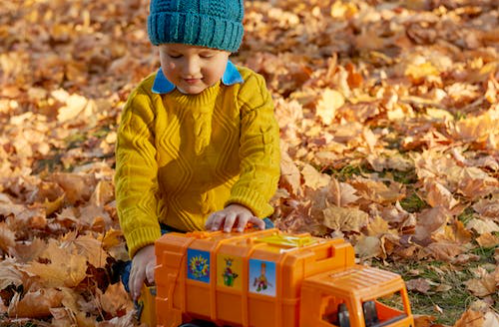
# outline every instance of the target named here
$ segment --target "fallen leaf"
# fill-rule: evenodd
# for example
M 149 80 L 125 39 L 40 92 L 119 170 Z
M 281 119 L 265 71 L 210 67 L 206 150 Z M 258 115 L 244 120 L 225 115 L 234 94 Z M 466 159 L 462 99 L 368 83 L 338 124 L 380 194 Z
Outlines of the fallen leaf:
M 483 327 L 484 319 L 484 317 L 482 313 L 475 311 L 469 310 L 465 312 L 455 324 L 454 327 Z
M 345 231 L 352 232 L 350 231 L 360 232 L 360 229 L 367 225 L 369 217 L 367 213 L 355 208 L 343 208 L 335 206 L 331 206 L 323 210 L 324 218 L 324 225 L 329 228 L 335 230 Z
M 51 239 L 46 249 L 40 257 L 48 259 L 51 262 L 47 264 L 36 262 L 31 263 L 22 269 L 29 273 L 40 277 L 41 283 L 47 287 L 60 287 L 64 286 L 69 287 L 74 287 L 80 283 L 85 278 L 86 272 L 86 259 L 84 256 L 69 252 L 64 249 L 60 248 L 56 241 Z
M 49 288 L 45 289 L 41 289 L 34 291 L 29 291 L 21 298 L 21 293 L 16 293 L 9 306 L 8 311 L 9 318 L 10 317 L 43 318 L 51 315 L 50 309 L 61 306 L 63 296 L 61 292 L 54 288 Z
M 8 253 L 11 248 L 15 247 L 16 244 L 15 239 L 15 233 L 11 230 L 9 228 L 6 223 L 2 222 L 0 224 L 0 250 L 2 250 L 6 253 Z
M 362 259 L 366 259 L 374 257 L 380 257 L 382 254 L 381 242 L 378 237 L 362 235 L 357 241 L 354 247 L 356 254 Z
M 333 121 L 336 115 L 336 111 L 344 105 L 345 99 L 343 95 L 339 92 L 335 90 L 329 89 L 324 90 L 320 99 L 317 105 L 316 112 L 317 114 L 325 125 L 330 125 Z
M 486 232 L 476 238 L 477 243 L 482 247 L 487 248 L 491 248 L 499 244 L 499 237 L 498 237 L 495 235 L 488 232 Z
M 431 285 L 430 284 L 426 279 L 422 278 L 417 278 L 419 279 L 413 279 L 405 282 L 408 290 L 415 291 L 424 294 L 428 294 L 429 290 L 431 289 Z
M 470 230 L 474 230 L 479 234 L 491 233 L 495 232 L 499 232 L 499 227 L 496 223 L 491 220 L 485 219 L 487 220 L 478 219 L 474 219 L 470 220 L 466 226 L 466 228 Z
M 496 282 L 494 274 L 485 274 L 479 279 L 472 279 L 465 282 L 466 287 L 475 295 L 479 297 L 484 297 L 488 295 L 496 293 Z
M 304 185 L 311 188 L 312 189 L 317 189 L 324 186 L 328 185 L 330 181 L 330 177 L 327 175 L 319 172 L 312 166 L 307 164 L 302 170 L 301 173 L 304 179 Z

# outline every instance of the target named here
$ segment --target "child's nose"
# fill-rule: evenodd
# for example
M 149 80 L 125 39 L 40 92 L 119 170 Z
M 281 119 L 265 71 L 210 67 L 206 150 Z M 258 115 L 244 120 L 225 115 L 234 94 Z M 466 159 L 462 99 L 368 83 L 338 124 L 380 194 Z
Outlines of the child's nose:
M 200 66 L 198 60 L 195 58 L 188 58 L 184 66 L 184 73 L 188 76 L 192 76 L 196 75 L 199 71 L 200 70 Z

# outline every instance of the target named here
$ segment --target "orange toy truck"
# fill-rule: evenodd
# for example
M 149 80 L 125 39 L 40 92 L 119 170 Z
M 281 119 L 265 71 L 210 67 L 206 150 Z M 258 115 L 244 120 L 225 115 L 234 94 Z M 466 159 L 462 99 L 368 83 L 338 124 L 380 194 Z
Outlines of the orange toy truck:
M 313 237 L 308 234 L 288 234 L 274 229 L 236 233 L 211 232 L 171 233 L 163 235 L 155 244 L 157 263 L 155 272 L 156 286 L 156 297 L 146 293 L 146 301 L 155 301 L 155 312 L 144 313 L 149 323 L 165 327 L 196 326 L 293 327 L 354 327 L 415 326 L 404 282 L 399 275 L 378 269 L 355 264 L 353 247 L 342 239 L 325 239 Z M 394 307 L 386 303 L 396 303 Z

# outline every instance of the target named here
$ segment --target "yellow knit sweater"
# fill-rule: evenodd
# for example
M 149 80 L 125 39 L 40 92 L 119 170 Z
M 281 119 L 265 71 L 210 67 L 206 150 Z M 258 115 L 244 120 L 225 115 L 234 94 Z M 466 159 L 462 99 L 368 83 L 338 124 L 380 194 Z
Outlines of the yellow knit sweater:
M 159 222 L 183 231 L 202 230 L 209 214 L 222 209 L 230 203 L 243 204 L 261 219 L 274 212 L 269 202 L 277 187 L 280 159 L 279 132 L 273 111 L 273 104 L 262 77 L 248 69 L 237 67 L 245 83 L 227 86 L 219 82 L 198 95 L 184 95 L 176 89 L 167 94 L 156 94 L 151 91 L 156 75 L 148 76 L 131 94 L 123 112 L 118 134 L 116 153 L 116 194 L 118 214 L 131 257 L 143 246 L 151 244 L 161 236 Z

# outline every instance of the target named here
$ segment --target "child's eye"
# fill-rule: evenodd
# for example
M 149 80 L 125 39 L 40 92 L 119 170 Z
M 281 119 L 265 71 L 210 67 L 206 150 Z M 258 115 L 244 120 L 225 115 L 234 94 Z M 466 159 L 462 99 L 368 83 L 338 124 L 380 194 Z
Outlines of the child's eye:
M 177 54 L 168 54 L 169 57 L 173 59 L 177 59 L 181 57 L 183 55 Z
M 200 57 L 204 59 L 208 59 L 213 57 L 215 55 L 211 54 L 200 54 Z

